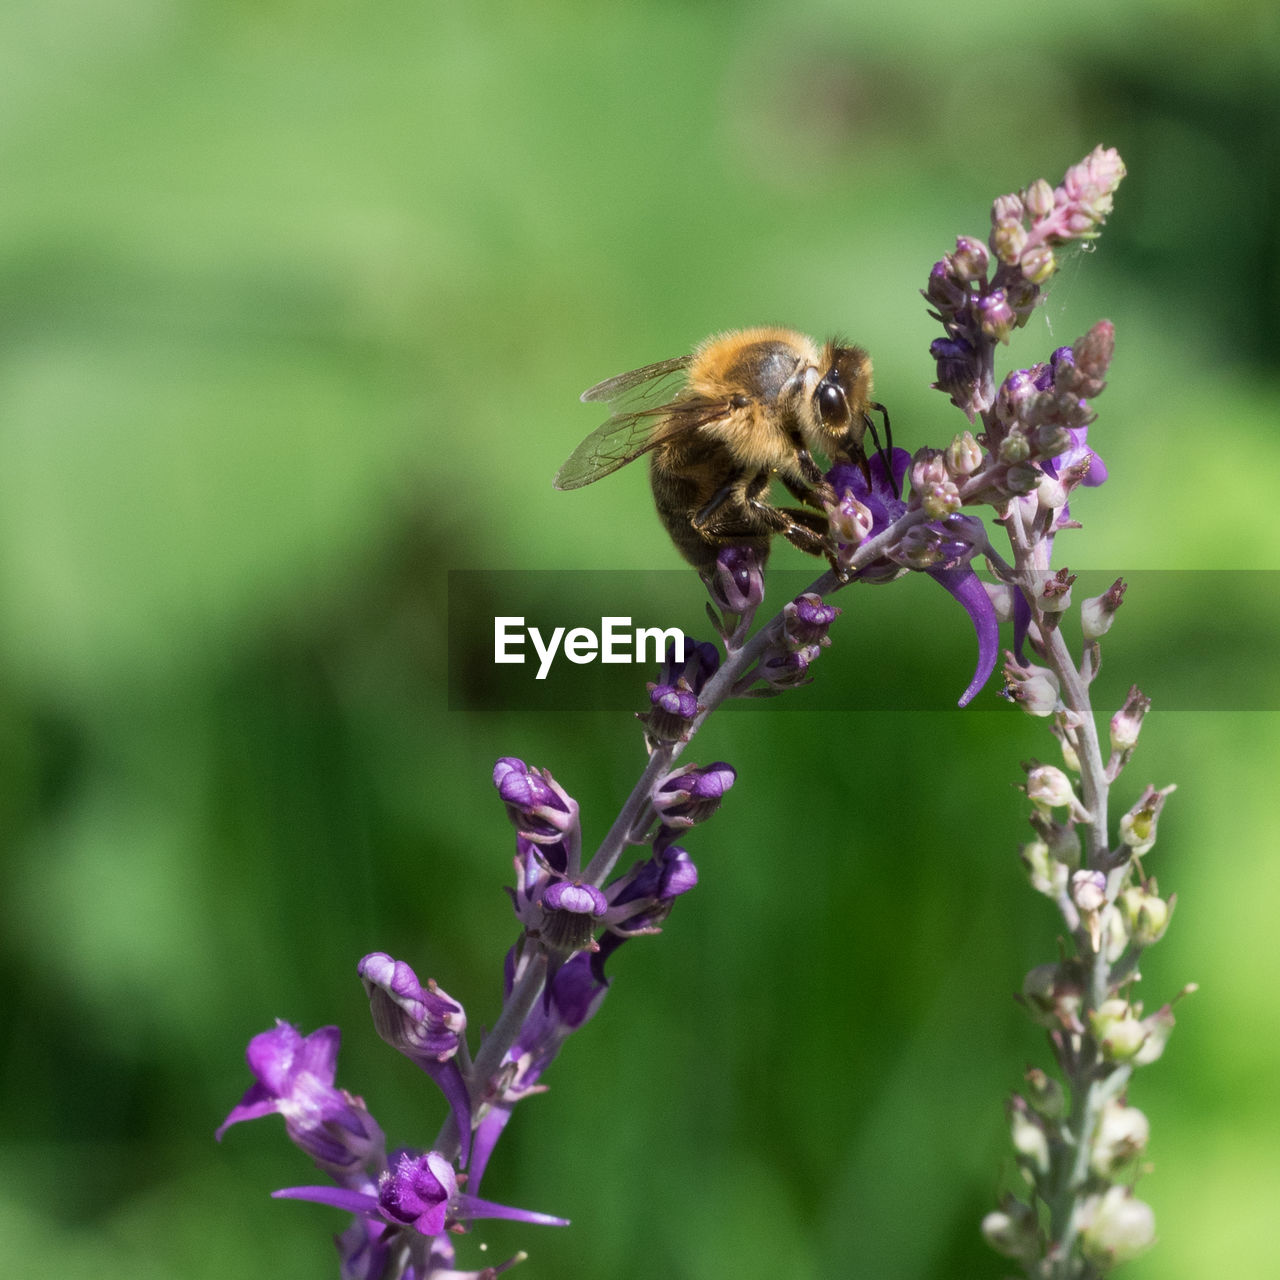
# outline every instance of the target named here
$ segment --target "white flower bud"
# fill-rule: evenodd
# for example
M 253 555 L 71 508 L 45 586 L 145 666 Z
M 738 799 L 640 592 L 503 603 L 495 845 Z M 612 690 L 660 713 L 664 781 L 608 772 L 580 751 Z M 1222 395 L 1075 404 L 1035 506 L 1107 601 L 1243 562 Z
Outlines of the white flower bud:
M 1108 590 L 1101 595 L 1087 599 L 1082 606 L 1081 615 L 1082 630 L 1085 639 L 1091 641 L 1099 638 L 1108 631 L 1124 597 L 1126 584 L 1118 578 Z
M 1037 807 L 1048 809 L 1073 805 L 1075 795 L 1069 778 L 1062 770 L 1050 765 L 1038 765 L 1031 768 L 1028 772 L 1026 789 L 1028 797 Z
M 1106 903 L 1106 876 L 1100 871 L 1079 870 L 1071 876 L 1071 897 L 1077 908 L 1084 912 L 1096 912 Z
M 1089 1020 L 1094 1037 L 1099 1043 L 1104 1059 L 1114 1062 L 1132 1061 L 1143 1047 L 1149 1032 L 1127 1001 L 1120 998 L 1113 998 L 1102 1002 L 1097 1009 L 1089 1012 Z
M 1081 1233 L 1081 1246 L 1086 1258 L 1096 1266 L 1108 1270 L 1121 1263 L 1137 1257 L 1152 1245 L 1155 1239 L 1155 1216 L 1149 1205 L 1133 1196 L 1129 1188 L 1115 1185 L 1101 1195 L 1089 1196 L 1078 1208 Z
M 1030 884 L 1035 891 L 1055 899 L 1066 890 L 1068 879 L 1068 866 L 1054 858 L 1046 842 L 1040 840 L 1028 843 L 1022 847 L 1020 858 L 1027 870 Z
M 1171 916 L 1176 894 L 1167 902 L 1156 895 L 1153 881 L 1150 889 L 1145 886 L 1131 886 L 1121 894 L 1118 903 L 1134 943 L 1142 948 L 1155 943 L 1165 934 Z
M 983 452 L 972 432 L 967 430 L 953 439 L 946 452 L 946 465 L 953 477 L 966 477 L 976 471 L 983 461 Z
M 1143 695 L 1136 685 L 1131 688 L 1124 704 L 1113 716 L 1110 721 L 1110 743 L 1113 750 L 1120 752 L 1132 751 L 1138 740 L 1143 718 L 1151 706 L 1151 700 Z
M 1042 1176 L 1048 1172 L 1050 1160 L 1048 1139 L 1042 1123 L 1027 1113 L 1024 1107 L 1014 1106 L 1010 1120 L 1012 1145 L 1020 1164 Z
M 1090 1167 L 1099 1177 L 1111 1181 L 1118 1172 L 1134 1162 L 1146 1147 L 1149 1139 L 1149 1121 L 1139 1109 L 1114 1099 L 1105 1106 L 1096 1131 L 1090 1156 Z

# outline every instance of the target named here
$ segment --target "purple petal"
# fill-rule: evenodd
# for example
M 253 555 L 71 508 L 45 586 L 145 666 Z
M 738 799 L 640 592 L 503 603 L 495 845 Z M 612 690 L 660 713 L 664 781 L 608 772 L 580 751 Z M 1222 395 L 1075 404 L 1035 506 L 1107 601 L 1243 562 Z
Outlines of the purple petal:
M 291 1198 L 321 1203 L 361 1215 L 378 1214 L 378 1200 L 376 1195 L 330 1186 L 303 1186 L 278 1190 L 271 1193 L 272 1198 Z
M 474 1188 L 478 1188 L 493 1150 L 512 1113 L 509 1107 L 495 1106 L 487 1112 L 475 1131 L 469 1170 L 469 1184 Z
M 420 1064 L 444 1095 L 459 1133 L 461 1164 L 465 1167 L 470 1155 L 472 1132 L 470 1095 L 455 1058 L 443 1063 L 431 1064 L 424 1062 Z
M 236 1123 L 263 1117 L 276 1112 L 280 1109 L 280 1100 L 270 1095 L 259 1085 L 254 1084 L 246 1093 L 240 1104 L 233 1108 L 224 1121 L 215 1132 L 215 1139 L 220 1142 L 227 1128 Z
M 998 634 L 998 623 L 994 607 L 981 581 L 970 567 L 925 570 L 938 582 L 964 607 L 975 627 L 978 639 L 979 653 L 974 677 L 959 700 L 958 706 L 966 706 L 983 687 L 995 669 L 999 651 Z
M 495 1218 L 513 1220 L 541 1225 L 565 1226 L 570 1225 L 569 1220 L 548 1215 L 502 1205 L 465 1194 L 458 1194 L 455 1199 L 460 1217 L 473 1218 Z

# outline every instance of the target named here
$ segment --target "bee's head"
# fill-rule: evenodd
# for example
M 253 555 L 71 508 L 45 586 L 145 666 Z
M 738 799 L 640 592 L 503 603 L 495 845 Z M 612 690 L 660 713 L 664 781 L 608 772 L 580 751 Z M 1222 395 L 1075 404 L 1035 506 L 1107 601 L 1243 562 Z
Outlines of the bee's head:
M 812 371 L 811 420 L 815 441 L 828 456 L 838 452 L 857 456 L 861 451 L 861 442 L 866 429 L 865 415 L 871 392 L 871 359 L 863 349 L 852 346 L 839 346 L 830 341 L 824 348 L 818 368 Z

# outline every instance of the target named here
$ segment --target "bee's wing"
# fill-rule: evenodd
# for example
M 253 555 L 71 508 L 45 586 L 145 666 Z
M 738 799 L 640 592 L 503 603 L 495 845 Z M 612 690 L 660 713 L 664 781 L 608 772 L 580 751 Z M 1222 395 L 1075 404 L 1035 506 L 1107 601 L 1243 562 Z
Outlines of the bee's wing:
M 654 399 L 666 390 L 665 380 L 672 375 L 686 371 L 692 362 L 692 356 L 685 355 L 656 363 L 609 378 L 584 391 L 579 398 L 584 402 L 611 402 L 626 399 L 634 409 L 646 401 L 651 405 Z
M 580 398 L 585 402 L 610 402 L 618 406 L 612 416 L 581 442 L 556 475 L 553 486 L 563 490 L 581 487 L 611 473 L 654 447 L 675 424 L 667 421 L 677 405 L 663 402 L 672 394 L 674 376 L 684 374 L 693 358 L 687 355 L 660 362 L 607 379 L 583 392 Z
M 555 488 L 565 490 L 581 487 L 611 473 L 655 446 L 661 437 L 660 430 L 664 408 L 654 410 L 619 413 L 611 417 L 582 441 L 558 471 L 553 483 Z

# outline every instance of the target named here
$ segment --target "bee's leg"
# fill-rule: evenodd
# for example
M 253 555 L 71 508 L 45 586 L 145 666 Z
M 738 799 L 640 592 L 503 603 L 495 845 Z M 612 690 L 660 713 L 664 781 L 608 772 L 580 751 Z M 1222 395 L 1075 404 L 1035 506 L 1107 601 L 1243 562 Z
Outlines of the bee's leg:
M 729 531 L 720 527 L 722 520 L 716 518 L 724 507 L 741 512 L 744 505 L 744 493 L 756 488 L 762 476 L 755 477 L 750 486 L 747 485 L 748 473 L 742 469 L 733 473 L 715 492 L 707 502 L 690 517 L 690 523 L 694 529 L 704 533 L 725 533 Z M 767 473 L 762 474 L 767 485 Z
M 806 482 L 811 486 L 821 486 L 824 482 L 823 474 L 814 461 L 803 441 L 798 434 L 793 434 L 792 440 L 795 450 L 795 457 L 801 474 Z M 797 498 L 802 496 L 792 485 L 788 478 L 783 476 L 784 482 Z
M 794 545 L 810 554 L 830 557 L 828 541 L 828 523 L 825 517 L 817 512 L 801 508 L 772 508 L 768 508 L 777 519 L 776 528 Z
M 820 510 L 826 505 L 833 505 L 835 501 L 835 493 L 831 486 L 819 472 L 812 487 L 796 481 L 785 473 L 779 472 L 779 477 L 787 489 L 796 499 Z
M 792 544 L 809 554 L 825 557 L 840 582 L 845 584 L 849 579 L 849 574 L 839 563 L 825 514 L 801 508 L 770 508 L 783 521 L 776 527 Z

